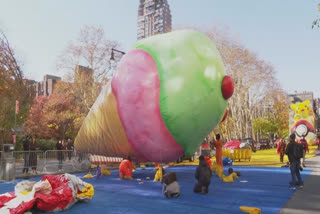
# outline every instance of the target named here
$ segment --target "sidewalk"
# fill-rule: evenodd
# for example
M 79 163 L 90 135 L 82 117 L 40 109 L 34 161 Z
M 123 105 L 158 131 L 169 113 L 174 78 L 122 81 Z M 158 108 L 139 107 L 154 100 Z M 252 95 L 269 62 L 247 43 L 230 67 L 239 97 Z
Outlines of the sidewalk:
M 313 169 L 312 173 L 310 174 L 304 182 L 304 188 L 296 190 L 295 194 L 292 197 L 280 211 L 279 214 L 320 214 L 320 152 L 316 151 L 317 156 L 306 160 L 306 166 Z

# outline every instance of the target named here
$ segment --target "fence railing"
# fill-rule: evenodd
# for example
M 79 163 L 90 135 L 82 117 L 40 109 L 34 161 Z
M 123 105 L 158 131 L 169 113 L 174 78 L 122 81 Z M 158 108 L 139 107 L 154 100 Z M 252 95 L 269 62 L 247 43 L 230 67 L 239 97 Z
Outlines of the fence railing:
M 38 172 L 42 171 L 44 166 L 43 162 L 44 158 L 44 153 L 41 151 L 14 151 L 13 154 L 14 159 L 15 157 L 16 167 L 16 175 L 18 175 L 24 173 L 24 172 L 27 173 L 30 171 Z
M 22 176 L 24 174 L 29 174 L 27 173 L 36 174 L 48 174 L 60 172 L 72 172 L 85 170 L 89 170 L 91 165 L 87 153 L 77 153 L 71 150 L 48 150 L 46 151 L 14 151 L 13 154 L 16 164 L 15 172 L 16 177 Z

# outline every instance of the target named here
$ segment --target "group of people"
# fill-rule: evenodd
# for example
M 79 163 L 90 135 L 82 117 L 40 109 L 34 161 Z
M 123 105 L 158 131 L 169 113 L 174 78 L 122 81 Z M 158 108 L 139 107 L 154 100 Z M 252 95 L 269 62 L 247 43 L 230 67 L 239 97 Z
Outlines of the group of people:
M 24 152 L 23 153 L 24 165 L 23 170 L 23 174 L 29 174 L 29 170 L 30 166 L 32 170 L 31 174 L 37 174 L 37 153 L 38 145 L 36 141 L 36 136 L 26 135 L 26 136 L 22 138 L 22 144 Z M 56 144 L 56 149 L 58 150 L 57 157 L 58 161 L 59 161 L 58 165 L 59 171 L 62 171 L 62 163 L 65 158 L 65 154 L 67 154 L 68 159 L 71 160 L 72 155 L 73 145 L 72 141 L 69 137 L 66 144 L 64 140 L 58 140 Z
M 292 133 L 289 137 L 289 143 L 287 144 L 284 140 L 280 139 L 280 140 L 277 147 L 277 151 L 280 156 L 280 161 L 283 162 L 284 155 L 288 156 L 289 161 L 286 166 L 290 167 L 291 178 L 290 185 L 290 189 L 294 189 L 298 186 L 303 189 L 303 182 L 301 178 L 300 171 L 302 171 L 304 166 L 305 167 L 306 167 L 305 163 L 305 159 L 306 153 L 310 153 L 309 152 L 308 142 L 303 135 L 301 139 L 297 140 L 296 141 L 296 137 L 295 133 Z M 317 138 L 318 150 L 320 146 L 320 136 L 318 136 Z
M 301 166 L 305 167 L 305 159 L 306 153 L 309 153 L 309 150 L 308 143 L 305 138 L 304 136 L 299 140 L 297 141 L 298 145 L 299 143 L 302 150 L 302 156 L 300 160 L 300 162 Z M 283 163 L 284 161 L 284 155 L 286 154 L 287 142 L 281 138 L 278 143 L 277 148 L 277 152 L 280 156 L 280 162 Z
M 194 191 L 195 193 L 199 193 L 204 194 L 208 193 L 209 186 L 211 181 L 212 172 L 203 155 L 202 154 L 199 158 L 199 164 L 197 168 L 195 174 L 195 178 L 199 181 L 195 184 Z M 163 186 L 162 191 L 164 195 L 168 198 L 174 198 L 179 197 L 180 193 L 180 189 L 179 185 L 177 181 L 176 175 L 174 172 L 164 173 L 162 180 Z M 127 179 L 131 180 L 133 179 L 132 174 L 132 161 L 130 156 L 120 162 L 119 169 L 119 176 L 121 180 L 123 179 Z
M 62 166 L 63 160 L 65 160 L 65 154 L 67 154 L 69 161 L 71 160 L 73 148 L 74 148 L 73 144 L 70 138 L 69 137 L 66 144 L 65 141 L 66 140 L 58 140 L 56 144 L 56 150 L 58 150 L 57 156 L 58 160 L 58 166 L 59 172 L 62 171 L 63 171 Z M 68 150 L 65 152 L 63 151 Z
M 298 185 L 301 189 L 303 186 L 303 182 L 301 178 L 300 171 L 303 170 L 302 166 L 305 167 L 304 161 L 306 152 L 309 152 L 308 144 L 305 138 L 303 137 L 298 141 L 296 141 L 296 136 L 294 133 L 290 135 L 290 141 L 287 145 L 284 140 L 280 140 L 278 144 L 277 150 L 280 155 L 280 161 L 283 162 L 284 154 L 288 156 L 291 174 L 290 189 L 295 189 Z M 211 168 L 211 164 L 204 155 L 200 155 L 199 160 L 199 164 L 196 169 L 195 174 L 195 178 L 198 180 L 194 187 L 194 192 L 204 194 L 208 193 L 211 180 L 212 173 Z M 163 181 L 163 193 L 169 198 L 174 197 L 178 197 L 180 193 L 180 189 L 176 179 L 175 174 L 167 174 L 167 173 L 163 176 L 171 177 Z M 132 162 L 130 156 L 128 158 L 122 161 L 119 168 L 119 173 L 120 179 L 128 179 L 132 180 Z M 216 151 L 216 163 L 223 167 L 222 156 L 222 146 L 223 144 L 218 133 L 215 140 L 213 140 L 211 144 L 215 147 Z M 318 138 L 319 143 L 320 142 L 320 138 Z M 171 180 L 170 182 L 167 180 Z
M 211 168 L 211 162 L 209 154 L 204 154 L 207 156 L 201 155 L 199 157 L 199 164 L 195 172 L 195 177 L 197 181 L 194 187 L 194 192 L 196 193 L 207 194 L 209 190 L 209 186 L 211 182 L 212 171 Z M 180 190 L 179 185 L 177 181 L 175 173 L 172 172 L 164 174 L 162 182 L 163 182 L 163 193 L 166 197 L 171 198 L 180 196 Z M 128 179 L 132 180 L 132 162 L 131 157 L 128 157 L 122 161 L 119 166 L 119 175 L 120 179 Z M 216 153 L 216 163 L 222 167 L 223 167 L 222 156 L 222 149 L 223 143 L 221 138 L 219 134 L 217 134 L 215 140 L 211 141 L 211 146 L 215 147 Z
M 194 192 L 204 194 L 208 193 L 209 186 L 211 181 L 212 172 L 211 167 L 211 161 L 209 156 L 200 155 L 199 158 L 199 164 L 197 168 L 196 167 L 195 178 L 199 181 L 195 184 L 194 188 Z M 223 141 L 222 140 L 220 134 L 216 134 L 215 139 L 213 139 L 210 143 L 210 147 L 215 149 L 216 163 L 216 164 L 221 166 L 222 167 L 223 167 L 222 154 Z

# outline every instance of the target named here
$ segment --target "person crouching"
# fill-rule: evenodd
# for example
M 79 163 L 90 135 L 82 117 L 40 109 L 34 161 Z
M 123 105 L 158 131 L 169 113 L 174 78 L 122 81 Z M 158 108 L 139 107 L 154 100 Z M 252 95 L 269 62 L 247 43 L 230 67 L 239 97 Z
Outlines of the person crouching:
M 127 179 L 131 180 L 133 179 L 132 176 L 132 166 L 131 157 L 129 156 L 128 155 L 127 159 L 122 160 L 119 166 L 119 173 L 120 179 Z
M 205 160 L 203 155 L 202 154 L 199 158 L 199 164 L 196 170 L 195 177 L 198 181 L 198 182 L 194 187 L 194 192 L 196 193 L 207 194 L 208 192 L 208 188 L 210 184 L 211 180 L 212 172 Z
M 162 179 L 163 185 L 162 191 L 164 195 L 168 198 L 176 198 L 180 196 L 180 187 L 177 181 L 176 174 L 177 173 L 171 172 L 166 172 Z

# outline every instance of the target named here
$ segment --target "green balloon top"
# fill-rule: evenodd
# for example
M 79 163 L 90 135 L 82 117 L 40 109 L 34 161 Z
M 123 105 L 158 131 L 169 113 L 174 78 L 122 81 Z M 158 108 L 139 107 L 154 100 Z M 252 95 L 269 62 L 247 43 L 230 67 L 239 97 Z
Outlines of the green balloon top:
M 147 51 L 154 59 L 158 69 L 160 80 L 160 107 L 161 115 L 166 126 L 176 141 L 183 147 L 185 154 L 192 155 L 212 129 L 221 121 L 227 106 L 227 101 L 223 98 L 221 88 L 222 81 L 225 75 L 223 63 L 219 53 L 213 42 L 202 33 L 190 30 L 180 30 L 169 33 L 153 36 L 137 42 L 134 46 L 135 49 L 139 49 Z

